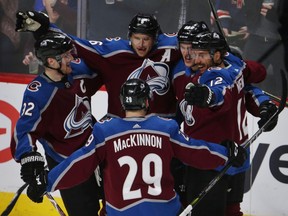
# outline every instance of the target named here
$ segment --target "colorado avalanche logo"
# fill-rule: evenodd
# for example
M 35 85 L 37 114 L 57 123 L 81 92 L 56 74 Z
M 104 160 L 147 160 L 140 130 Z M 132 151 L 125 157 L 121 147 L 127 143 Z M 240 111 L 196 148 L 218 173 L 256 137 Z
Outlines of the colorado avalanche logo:
M 160 62 L 154 62 L 149 59 L 145 59 L 142 65 L 131 73 L 127 79 L 137 78 L 141 78 L 141 74 L 142 75 L 144 70 L 150 67 L 155 73 L 155 76 L 148 76 L 145 78 L 147 83 L 150 87 L 151 91 L 154 92 L 159 95 L 163 95 L 167 93 L 170 87 L 170 81 L 168 76 L 169 74 L 169 67 L 167 64 Z
M 187 101 L 183 100 L 180 103 L 180 108 L 181 112 L 185 119 L 186 124 L 189 126 L 193 126 L 195 124 L 195 120 L 192 114 L 193 110 L 193 106 L 191 105 L 187 105 Z
M 92 127 L 92 123 L 91 120 L 92 116 L 91 112 L 90 103 L 88 97 L 83 97 L 83 98 L 76 95 L 75 98 L 75 105 L 65 120 L 64 125 L 63 125 L 66 132 L 65 138 L 69 138 L 77 136 L 85 131 L 86 128 L 91 127 Z

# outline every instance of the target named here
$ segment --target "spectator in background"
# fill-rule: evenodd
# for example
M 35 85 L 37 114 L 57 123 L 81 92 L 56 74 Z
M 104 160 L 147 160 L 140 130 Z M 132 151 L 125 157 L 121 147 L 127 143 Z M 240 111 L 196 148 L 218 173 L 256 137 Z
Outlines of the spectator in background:
M 264 64 L 267 70 L 267 77 L 259 86 L 263 89 L 275 95 L 280 95 L 280 91 L 278 83 L 280 83 L 279 69 L 284 68 L 284 63 L 283 59 L 284 53 L 283 45 L 281 41 L 281 37 L 278 30 L 280 26 L 277 13 L 278 0 L 260 0 L 256 1 L 245 1 L 247 10 L 247 23 L 249 35 L 243 51 L 244 51 L 243 57 L 246 59 L 257 60 Z
M 43 0 L 43 4 L 48 15 L 50 20 L 50 22 L 55 24 L 62 29 L 67 33 L 72 34 L 76 34 L 77 30 L 77 0 Z
M 15 15 L 18 10 L 26 11 L 27 10 L 31 10 L 33 8 L 38 11 L 44 8 L 42 0 L 27 0 L 23 1 L 15 0 L 0 0 L 0 52 L 1 56 L 0 63 L 0 72 L 26 73 L 28 73 L 28 68 L 23 65 L 22 62 L 23 57 L 30 52 L 33 48 L 34 40 L 32 34 L 18 34 L 15 30 L 15 25 L 16 19 Z
M 216 0 L 215 8 L 224 34 L 230 46 L 235 46 L 243 50 L 244 46 L 245 43 L 248 36 L 246 20 L 246 9 L 245 5 L 244 0 L 236 1 L 238 0 Z M 213 24 L 215 24 L 215 20 L 213 16 L 212 20 Z M 217 27 L 214 28 L 218 31 Z
M 1 56 L 0 61 L 0 72 L 23 72 L 24 67 L 21 63 L 21 59 L 19 55 L 21 48 L 20 40 L 20 36 L 15 30 L 15 15 L 18 8 L 18 0 L 0 0 L 0 52 Z

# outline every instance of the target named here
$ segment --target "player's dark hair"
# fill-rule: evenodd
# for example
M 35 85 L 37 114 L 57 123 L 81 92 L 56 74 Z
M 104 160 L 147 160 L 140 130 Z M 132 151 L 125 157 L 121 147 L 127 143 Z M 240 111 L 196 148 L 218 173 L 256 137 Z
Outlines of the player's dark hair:
M 144 81 L 140 79 L 130 79 L 128 80 L 122 85 L 120 94 L 120 98 L 121 104 L 124 110 L 137 110 L 146 109 L 149 107 L 146 107 L 147 99 L 150 100 L 151 98 L 151 93 L 149 85 Z

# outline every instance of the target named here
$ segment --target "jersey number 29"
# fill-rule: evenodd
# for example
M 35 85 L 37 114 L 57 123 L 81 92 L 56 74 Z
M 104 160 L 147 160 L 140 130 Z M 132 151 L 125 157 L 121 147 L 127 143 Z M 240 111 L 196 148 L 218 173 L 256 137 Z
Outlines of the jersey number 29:
M 161 194 L 162 190 L 161 186 L 162 170 L 162 160 L 157 154 L 151 153 L 150 153 L 143 158 L 142 165 L 142 179 L 148 186 L 149 184 L 147 193 L 154 196 Z M 138 166 L 136 161 L 133 157 L 129 156 L 124 156 L 120 158 L 119 157 L 118 162 L 121 167 L 124 165 L 128 165 L 129 167 L 129 171 L 127 176 L 124 182 L 122 190 L 123 199 L 126 200 L 141 198 L 142 197 L 142 193 L 140 188 L 136 190 L 131 189 L 138 171 Z M 151 167 L 155 167 L 153 171 L 150 171 Z M 151 176 L 151 174 L 152 173 L 155 175 Z M 153 166 L 150 165 L 153 164 Z M 152 186 L 149 185 L 154 185 Z

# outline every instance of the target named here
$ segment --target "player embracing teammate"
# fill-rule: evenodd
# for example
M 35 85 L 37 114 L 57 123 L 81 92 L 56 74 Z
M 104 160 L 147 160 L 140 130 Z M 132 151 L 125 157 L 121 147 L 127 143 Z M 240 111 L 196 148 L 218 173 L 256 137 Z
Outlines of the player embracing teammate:
M 144 80 L 148 84 L 153 99 L 149 103 L 149 107 L 144 114 L 157 115 L 170 118 L 175 117 L 176 107 L 176 100 L 178 100 L 179 107 L 185 119 L 184 124 L 184 130 L 190 136 L 217 143 L 221 143 L 225 140 L 233 140 L 241 145 L 247 137 L 246 125 L 245 104 L 246 95 L 244 88 L 251 94 L 258 92 L 256 104 L 257 110 L 262 116 L 262 124 L 269 118 L 275 107 L 270 103 L 268 98 L 258 91 L 245 80 L 242 71 L 245 67 L 245 63 L 231 54 L 226 53 L 226 44 L 218 33 L 205 32 L 200 34 L 189 35 L 189 41 L 179 41 L 180 49 L 185 61 L 192 61 L 192 65 L 188 66 L 188 74 L 182 61 L 175 68 L 175 73 L 171 74 L 172 67 L 181 59 L 176 35 L 163 34 L 157 21 L 152 15 L 137 14 L 130 22 L 128 36 L 130 40 L 124 40 L 120 38 L 107 38 L 102 41 L 89 41 L 69 35 L 73 40 L 79 55 L 89 67 L 97 71 L 99 76 L 106 87 L 108 95 L 108 117 L 125 117 L 119 94 L 121 87 L 127 80 L 136 79 Z M 17 30 L 22 31 L 33 31 L 36 38 L 50 31 L 60 31 L 57 27 L 50 25 L 46 16 L 40 13 L 30 11 L 26 13 L 18 13 Z M 222 197 L 216 205 L 221 202 L 219 214 L 224 215 L 225 208 L 222 202 L 226 195 L 226 184 L 217 193 L 216 197 Z M 216 171 L 212 171 L 204 181 L 198 176 L 193 176 L 194 181 L 198 179 L 203 184 L 196 186 L 199 190 L 213 177 Z M 191 191 L 191 195 L 196 195 L 199 191 Z M 182 42 L 188 42 L 188 46 L 182 46 Z M 177 83 L 178 78 L 183 79 L 179 85 Z M 235 116 L 241 113 L 240 121 Z M 126 97 L 127 103 L 132 98 Z M 173 74 L 173 88 L 171 80 Z M 189 53 L 184 55 L 186 49 Z M 90 168 L 95 168 L 93 163 Z M 32 22 L 26 22 L 28 18 Z M 242 172 L 241 168 L 236 172 Z M 135 124 L 135 127 L 142 126 Z M 247 168 L 247 163 L 243 169 Z M 188 83 L 187 88 L 183 89 Z

